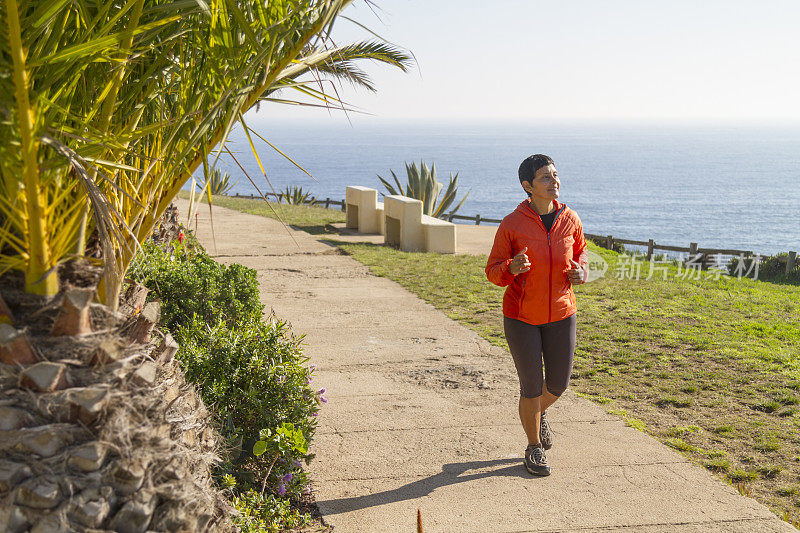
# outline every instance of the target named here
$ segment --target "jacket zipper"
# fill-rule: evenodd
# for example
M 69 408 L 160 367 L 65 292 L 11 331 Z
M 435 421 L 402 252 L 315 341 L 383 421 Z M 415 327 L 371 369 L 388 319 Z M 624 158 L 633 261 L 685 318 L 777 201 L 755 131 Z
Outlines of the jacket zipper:
M 552 271 L 553 267 L 552 258 L 552 252 L 550 234 L 554 228 L 557 220 L 564 208 L 562 207 L 556 214 L 550 229 L 547 233 L 548 252 L 549 256 L 548 293 L 548 323 L 552 322 Z
M 550 233 L 548 230 L 547 236 L 549 259 L 549 279 L 548 288 L 549 292 L 548 297 L 548 323 L 552 321 L 552 253 L 550 237 Z M 552 225 L 551 228 L 552 231 Z
M 565 207 L 561 207 L 554 217 L 553 223 L 551 226 L 550 231 L 548 231 L 541 220 L 541 216 L 537 216 L 538 222 L 545 231 L 547 236 L 549 260 L 548 287 L 548 323 L 551 322 L 552 316 L 552 251 L 551 246 L 550 233 L 555 226 L 558 219 Z M 521 316 L 522 304 L 524 296 L 526 278 L 523 278 L 522 285 L 522 290 L 520 298 L 520 303 L 519 307 Z

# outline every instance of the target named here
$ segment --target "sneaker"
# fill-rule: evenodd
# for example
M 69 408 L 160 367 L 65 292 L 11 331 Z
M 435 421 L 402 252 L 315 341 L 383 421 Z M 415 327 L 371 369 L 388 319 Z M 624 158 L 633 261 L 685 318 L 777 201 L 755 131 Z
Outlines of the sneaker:
M 552 443 L 553 439 L 551 430 L 546 417 L 546 413 L 543 411 L 540 416 L 540 440 L 544 449 L 548 450 L 552 447 Z
M 539 445 L 528 445 L 525 454 L 524 464 L 529 473 L 536 476 L 546 476 L 550 475 L 550 469 L 543 448 Z

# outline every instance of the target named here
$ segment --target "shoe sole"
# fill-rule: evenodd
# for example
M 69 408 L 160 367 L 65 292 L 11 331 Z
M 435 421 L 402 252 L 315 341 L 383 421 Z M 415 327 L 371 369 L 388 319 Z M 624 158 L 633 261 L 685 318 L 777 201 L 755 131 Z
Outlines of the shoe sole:
M 542 446 L 544 450 L 548 450 L 552 448 L 552 442 L 547 444 L 542 443 Z
M 551 472 L 548 466 L 546 470 L 537 471 L 533 469 L 526 464 L 525 467 L 526 469 L 531 475 L 539 477 L 544 477 L 549 476 Z

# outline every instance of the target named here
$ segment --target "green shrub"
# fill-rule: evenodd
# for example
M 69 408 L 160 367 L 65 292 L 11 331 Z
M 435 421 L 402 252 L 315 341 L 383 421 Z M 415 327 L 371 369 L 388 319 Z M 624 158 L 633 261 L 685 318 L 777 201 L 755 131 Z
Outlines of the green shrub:
M 178 355 L 184 368 L 187 379 L 198 385 L 204 402 L 211 406 L 225 424 L 224 432 L 230 437 L 237 435 L 245 440 L 255 440 L 262 429 L 272 429 L 284 422 L 290 422 L 302 431 L 306 440 L 310 440 L 316 424 L 315 417 L 321 397 L 309 388 L 310 370 L 303 365 L 308 359 L 301 355 L 300 343 L 303 337 L 294 337 L 284 322 L 273 320 L 265 323 L 260 321 L 246 327 L 230 328 L 221 320 L 210 326 L 196 316 L 190 326 L 179 330 L 175 337 L 181 347 Z
M 254 324 L 262 318 L 263 305 L 259 301 L 256 271 L 238 264 L 227 266 L 217 263 L 202 249 L 174 243 L 166 249 L 148 242 L 132 264 L 128 276 L 151 289 L 150 298 L 159 298 L 162 303 L 162 313 L 159 326 L 173 332 L 190 324 L 196 314 L 205 324 L 215 324 L 220 318 L 229 326 Z
M 196 385 L 203 400 L 214 413 L 231 451 L 218 472 L 220 484 L 234 492 L 234 505 L 240 514 L 235 521 L 242 531 L 255 532 L 280 531 L 304 525 L 310 518 L 291 507 L 309 481 L 300 461 L 309 462 L 312 457 L 307 448 L 316 427 L 316 417 L 320 404 L 325 402 L 324 389 L 316 392 L 310 388 L 311 368 L 307 367 L 300 345 L 303 337 L 293 335 L 287 324 L 273 317 L 262 321 L 263 306 L 259 303 L 256 271 L 239 265 L 224 266 L 217 263 L 187 234 L 184 242 L 174 242 L 164 248 L 147 242 L 130 269 L 130 277 L 150 288 L 149 298 L 162 300 L 161 327 L 170 330 L 180 345 L 177 356 L 188 380 Z
M 757 267 L 758 273 L 758 279 L 766 281 L 774 281 L 795 283 L 800 282 L 800 261 L 797 262 L 792 270 L 787 274 L 785 270 L 788 257 L 788 253 L 782 253 L 772 256 L 761 256 Z M 733 276 L 743 275 L 749 272 L 746 277 L 753 277 L 756 269 L 753 264 L 755 258 L 749 257 L 733 257 L 727 265 L 729 274 Z
M 261 495 L 258 491 L 250 489 L 233 498 L 233 505 L 240 514 L 233 522 L 240 528 L 242 533 L 276 533 L 303 526 L 310 521 L 310 515 L 292 508 L 288 500 L 278 498 L 271 494 Z

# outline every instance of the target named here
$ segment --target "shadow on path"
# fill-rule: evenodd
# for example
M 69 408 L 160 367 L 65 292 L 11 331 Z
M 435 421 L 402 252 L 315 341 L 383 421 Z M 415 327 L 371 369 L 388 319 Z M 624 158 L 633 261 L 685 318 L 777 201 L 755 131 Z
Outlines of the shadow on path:
M 431 476 L 407 484 L 397 488 L 363 496 L 316 501 L 323 515 L 333 515 L 385 504 L 414 499 L 428 495 L 436 489 L 441 487 L 488 477 L 513 477 L 532 478 L 523 467 L 521 458 L 510 458 L 485 461 L 476 461 L 461 463 L 451 463 L 443 465 L 441 472 Z M 503 465 L 511 465 L 491 470 L 470 474 L 464 474 L 471 470 L 483 469 Z

